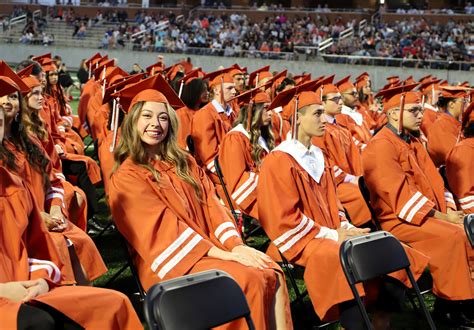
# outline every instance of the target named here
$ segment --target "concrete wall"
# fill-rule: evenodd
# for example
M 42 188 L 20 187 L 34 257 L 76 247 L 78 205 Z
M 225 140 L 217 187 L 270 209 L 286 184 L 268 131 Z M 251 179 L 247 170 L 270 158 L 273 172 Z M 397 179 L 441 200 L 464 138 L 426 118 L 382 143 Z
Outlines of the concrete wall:
M 386 84 L 386 77 L 397 75 L 404 79 L 410 75 L 417 79 L 428 74 L 432 74 L 442 79 L 447 79 L 450 83 L 468 81 L 474 86 L 474 73 L 466 71 L 431 70 L 407 68 L 396 68 L 375 66 L 333 64 L 320 62 L 269 60 L 204 56 L 192 56 L 192 61 L 195 66 L 200 66 L 206 71 L 214 71 L 220 66 L 227 67 L 237 62 L 242 67 L 247 67 L 251 71 L 271 63 L 271 70 L 278 71 L 286 69 L 295 74 L 306 72 L 312 73 L 314 77 L 325 75 L 336 74 L 336 80 L 350 74 L 354 77 L 365 71 L 371 75 L 374 87 L 378 89 Z M 1 44 L 0 49 L 0 58 L 10 63 L 15 64 L 25 59 L 31 54 L 38 55 L 50 52 L 54 55 L 60 55 L 70 69 L 76 69 L 83 58 L 89 57 L 99 50 L 93 49 L 50 47 L 12 44 Z M 120 66 L 125 70 L 130 71 L 133 63 L 139 63 L 143 68 L 156 62 L 157 53 L 150 53 L 120 50 L 116 51 L 101 52 L 109 54 L 109 58 L 117 58 Z M 164 54 L 166 64 L 170 65 L 184 59 L 186 55 L 178 54 Z

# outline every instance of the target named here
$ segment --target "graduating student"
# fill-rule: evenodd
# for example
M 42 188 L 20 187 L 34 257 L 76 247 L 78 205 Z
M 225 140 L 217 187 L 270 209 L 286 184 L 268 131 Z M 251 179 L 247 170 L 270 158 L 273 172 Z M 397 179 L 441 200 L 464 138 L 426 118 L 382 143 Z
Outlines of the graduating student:
M 178 121 L 171 105 L 177 96 L 168 84 L 157 75 L 119 91 L 121 101 L 129 103 L 128 113 L 122 125 L 121 139 L 114 156 L 118 167 L 112 176 L 109 194 L 112 213 L 119 229 L 131 246 L 142 285 L 146 289 L 158 282 L 184 275 L 210 269 L 220 269 L 229 273 L 239 284 L 245 293 L 251 309 L 251 315 L 258 329 L 288 329 L 292 326 L 285 283 L 278 266 L 266 255 L 243 244 L 230 214 L 218 201 L 212 183 L 190 155 L 177 146 Z M 232 329 L 246 327 L 243 322 L 227 326 Z
M 440 83 L 442 79 L 431 78 L 431 76 L 420 81 L 418 89 L 424 96 L 423 102 L 423 116 L 422 123 L 420 129 L 426 138 L 431 129 L 432 124 L 436 121 L 439 115 L 439 111 L 437 105 L 438 96 L 440 92 L 441 87 Z
M 322 102 L 318 94 L 308 91 L 304 91 L 291 100 L 280 98 L 271 107 L 290 102 L 294 104 L 292 108 L 293 139 L 284 141 L 267 156 L 263 162 L 260 172 L 257 189 L 259 220 L 266 233 L 282 254 L 291 262 L 305 267 L 304 279 L 316 313 L 322 319 L 331 317 L 332 311 L 338 308 L 340 315 L 340 323 L 346 329 L 361 329 L 365 327 L 339 261 L 339 253 L 340 243 L 348 237 L 364 235 L 370 230 L 356 228 L 348 222 L 336 194 L 334 173 L 322 150 L 311 143 L 312 138 L 324 135 L 326 123 Z M 412 260 L 412 265 L 418 277 L 427 263 L 422 261 Z M 363 294 L 362 285 L 358 290 Z
M 81 279 L 81 284 L 95 279 L 104 274 L 107 270 L 95 245 L 86 233 L 67 220 L 67 213 L 64 202 L 64 188 L 57 176 L 53 175 L 53 168 L 42 147 L 41 142 L 28 135 L 22 120 L 22 112 L 27 110 L 20 91 L 27 95 L 29 87 L 17 76 L 12 71 L 9 77 L 2 77 L 11 80 L 16 87 L 16 91 L 0 98 L 0 104 L 5 111 L 4 128 L 5 137 L 2 142 L 0 151 L 1 163 L 9 169 L 22 177 L 26 186 L 30 189 L 39 208 L 44 221 L 53 239 L 63 258 L 64 269 L 67 269 L 66 276 L 66 281 L 71 282 Z M 72 256 L 69 255 L 69 247 L 71 247 Z M 71 264 L 74 269 L 74 276 L 72 273 Z
M 209 78 L 209 85 L 211 101 L 194 115 L 191 124 L 191 135 L 193 139 L 195 148 L 195 157 L 199 164 L 204 167 L 214 183 L 218 183 L 218 179 L 215 173 L 214 159 L 218 152 L 221 143 L 226 133 L 231 129 L 237 115 L 229 102 L 236 94 L 233 79 L 228 73 L 229 69 L 224 69 L 205 75 L 205 79 Z
M 181 148 L 187 149 L 187 139 L 191 132 L 191 124 L 193 116 L 197 111 L 208 103 L 209 99 L 209 94 L 206 82 L 202 79 L 203 75 L 200 69 L 195 69 L 181 79 L 180 86 L 181 95 L 179 95 L 185 105 L 176 111 L 179 120 L 178 143 Z
M 221 144 L 219 152 L 219 158 L 226 185 L 235 206 L 239 208 L 242 212 L 254 218 L 258 218 L 257 208 L 256 191 L 259 173 L 259 169 L 264 157 L 274 148 L 274 141 L 271 129 L 271 110 L 267 110 L 271 100 L 268 94 L 257 88 L 239 95 L 237 99 L 248 106 L 242 108 L 236 121 L 235 126 L 224 138 Z
M 429 267 L 433 280 L 433 292 L 437 297 L 434 314 L 443 320 L 465 325 L 461 301 L 465 302 L 474 298 L 474 282 L 472 274 L 474 255 L 474 251 L 468 242 L 462 226 L 463 213 L 455 211 L 456 207 L 451 194 L 445 190 L 443 180 L 417 137 L 422 120 L 421 93 L 405 91 L 403 86 L 388 91 L 392 96 L 384 105 L 384 110 L 387 114 L 388 124 L 371 140 L 363 154 L 363 172 L 367 185 L 371 192 L 371 201 L 381 225 L 382 229 L 389 231 L 401 241 L 406 243 L 429 257 Z
M 471 103 L 465 112 L 462 124 L 463 139 L 455 145 L 448 155 L 446 161 L 446 176 L 451 190 L 459 207 L 465 214 L 474 213 L 474 127 L 474 103 Z
M 427 150 L 435 165 L 438 167 L 445 164 L 447 155 L 460 139 L 461 131 L 461 122 L 463 111 L 468 102 L 467 95 L 468 88 L 456 86 L 443 86 L 437 104 L 439 108 L 439 113 L 436 121 L 432 124 L 428 133 L 428 139 Z
M 337 122 L 336 117 L 341 111 L 343 105 L 342 96 L 336 86 L 332 84 L 323 84 L 317 93 L 322 93 L 322 97 L 324 109 L 324 114 L 326 122 L 326 130 L 324 136 L 312 138 L 313 143 L 325 151 L 333 168 L 337 186 L 337 195 L 343 206 L 349 215 L 352 224 L 359 226 L 368 222 L 371 218 L 370 212 L 367 207 L 359 188 L 358 184 L 358 180 L 362 173 L 362 161 L 359 150 L 353 141 L 351 133 L 345 128 L 340 126 Z
M 372 135 L 370 126 L 368 122 L 369 118 L 371 122 L 373 121 L 369 116 L 358 109 L 358 94 L 356 88 L 353 83 L 349 81 L 350 76 L 347 76 L 335 84 L 338 88 L 343 98 L 344 105 L 340 114 L 336 116 L 336 119 L 341 126 L 346 128 L 350 131 L 357 146 L 361 151 L 365 148 L 366 144 L 370 140 Z

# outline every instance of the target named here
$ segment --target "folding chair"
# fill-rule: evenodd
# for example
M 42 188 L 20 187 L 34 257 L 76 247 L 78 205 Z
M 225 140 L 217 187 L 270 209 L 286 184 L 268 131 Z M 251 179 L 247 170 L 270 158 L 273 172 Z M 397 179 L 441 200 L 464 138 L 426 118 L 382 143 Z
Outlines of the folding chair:
M 209 329 L 244 317 L 250 330 L 254 330 L 255 326 L 250 315 L 250 310 L 243 291 L 227 272 L 216 270 L 210 270 L 177 278 L 153 285 L 149 290 L 144 303 L 144 313 L 147 324 L 151 330 L 159 329 L 166 330 Z
M 191 135 L 188 135 L 186 138 L 186 142 L 188 149 L 188 150 L 191 154 L 191 155 L 195 156 L 195 148 L 194 141 Z
M 374 210 L 371 205 L 370 198 L 370 192 L 365 182 L 364 176 L 360 176 L 358 181 L 358 185 L 365 202 L 370 212 L 371 216 L 372 223 L 374 227 L 370 229 L 381 230 L 380 224 L 378 223 L 376 214 Z
M 414 289 L 420 305 L 431 329 L 435 329 L 435 326 L 421 295 L 419 288 L 409 267 L 410 263 L 406 254 L 401 244 L 394 236 L 387 232 L 383 231 L 378 231 L 365 236 L 355 237 L 345 241 L 341 244 L 340 251 L 340 258 L 342 267 L 368 329 L 372 329 L 373 327 L 358 292 L 355 284 L 371 279 L 376 278 L 404 268 Z
M 464 226 L 466 234 L 471 245 L 474 249 L 474 213 L 473 213 L 465 216 L 464 221 Z

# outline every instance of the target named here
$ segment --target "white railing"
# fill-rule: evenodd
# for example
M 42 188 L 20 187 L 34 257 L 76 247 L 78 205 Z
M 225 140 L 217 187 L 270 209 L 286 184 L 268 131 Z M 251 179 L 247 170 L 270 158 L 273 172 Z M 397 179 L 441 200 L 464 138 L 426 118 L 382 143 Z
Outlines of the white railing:
M 42 14 L 41 10 L 39 9 L 37 10 L 35 10 L 32 15 L 33 19 L 37 18 L 41 18 Z
M 321 52 L 330 47 L 334 44 L 334 42 L 333 38 L 329 38 L 319 43 L 317 48 L 318 52 Z
M 367 25 L 367 21 L 368 20 L 364 19 L 360 21 L 359 24 L 358 30 L 359 36 L 363 30 L 364 30 Z
M 26 14 L 19 16 L 11 19 L 9 22 L 9 30 L 14 25 L 26 22 L 27 16 Z
M 339 34 L 339 41 L 341 41 L 348 38 L 353 36 L 354 35 L 354 31 L 353 27 L 351 27 L 346 29 Z
M 156 26 L 154 30 L 154 33 L 157 33 L 156 32 L 168 29 L 170 23 L 168 22 L 170 21 L 163 21 Z M 137 39 L 142 39 L 145 34 L 149 32 L 146 30 L 142 30 L 131 35 L 130 38 L 131 41 L 135 41 Z

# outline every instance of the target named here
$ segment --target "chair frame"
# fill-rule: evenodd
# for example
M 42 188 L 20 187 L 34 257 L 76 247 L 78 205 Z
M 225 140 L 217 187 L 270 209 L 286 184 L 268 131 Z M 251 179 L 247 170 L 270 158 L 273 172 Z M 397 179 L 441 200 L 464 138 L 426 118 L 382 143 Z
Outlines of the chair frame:
M 151 330 L 158 329 L 167 329 L 167 326 L 160 319 L 160 310 L 155 308 L 155 300 L 159 299 L 164 297 L 165 293 L 170 292 L 205 282 L 220 281 L 233 281 L 227 284 L 231 284 L 234 290 L 238 289 L 241 293 L 241 304 L 245 304 L 244 309 L 241 314 L 235 315 L 227 320 L 225 323 L 213 325 L 214 326 L 218 326 L 244 317 L 250 330 L 255 330 L 255 326 L 251 317 L 251 312 L 243 292 L 233 278 L 225 272 L 220 270 L 209 270 L 193 274 L 186 275 L 156 284 L 151 287 L 144 302 L 144 315 L 148 325 Z
M 470 214 L 469 214 L 464 217 L 464 228 L 468 239 L 472 247 L 474 248 L 474 213 Z
M 431 329 L 436 329 L 434 323 L 424 302 L 416 281 L 410 269 L 410 264 L 401 244 L 394 236 L 387 232 L 383 231 L 378 231 L 365 236 L 354 237 L 343 242 L 340 248 L 340 256 L 341 264 L 349 285 L 368 329 L 374 329 L 356 287 L 356 284 L 394 271 L 404 269 L 407 274 L 411 284 L 414 289 L 420 305 Z M 354 247 L 360 245 L 389 239 L 393 242 L 397 242 L 399 247 L 399 251 L 389 250 L 394 253 L 403 253 L 404 259 L 400 261 L 401 265 L 398 267 L 393 266 L 390 270 L 388 270 L 383 273 L 379 273 L 367 278 L 361 274 L 358 274 L 355 265 L 352 252 Z

